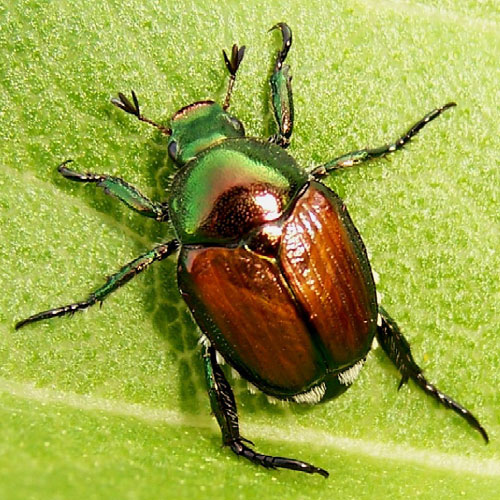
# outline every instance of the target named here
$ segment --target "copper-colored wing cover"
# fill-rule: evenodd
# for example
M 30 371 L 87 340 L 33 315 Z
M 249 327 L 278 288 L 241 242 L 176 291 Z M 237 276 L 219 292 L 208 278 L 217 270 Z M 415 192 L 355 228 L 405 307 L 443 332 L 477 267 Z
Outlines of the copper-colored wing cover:
M 264 257 L 242 246 L 236 248 L 183 246 L 179 259 L 178 281 L 181 292 L 199 326 L 223 357 L 247 379 L 265 392 L 280 397 L 288 397 L 305 391 L 321 381 L 327 373 L 339 371 L 353 364 L 368 353 L 376 326 L 377 308 L 373 280 L 363 244 L 341 200 L 331 191 L 321 184 L 313 182 L 302 194 L 281 226 L 282 236 L 275 258 Z
M 348 367 L 367 354 L 375 334 L 378 309 L 374 282 L 365 247 L 341 199 L 334 193 L 320 183 L 313 183 L 300 198 L 284 225 L 279 258 L 285 277 L 298 301 L 305 310 L 309 321 L 319 338 L 318 343 L 327 357 L 328 369 L 333 370 Z

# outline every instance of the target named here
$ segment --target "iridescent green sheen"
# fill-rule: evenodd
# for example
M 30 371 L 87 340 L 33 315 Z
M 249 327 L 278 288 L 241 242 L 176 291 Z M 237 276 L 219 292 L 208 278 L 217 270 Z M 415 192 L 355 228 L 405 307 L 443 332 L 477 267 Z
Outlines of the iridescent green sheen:
M 291 80 L 290 69 L 288 65 L 284 65 L 281 70 L 272 74 L 270 81 L 272 92 L 273 107 L 275 111 L 275 119 L 278 125 L 283 140 L 288 143 L 288 140 L 292 134 L 294 115 L 293 102 L 291 86 Z
M 177 144 L 177 153 L 175 160 L 177 164 L 183 165 L 195 157 L 203 150 L 218 142 L 228 138 L 244 137 L 244 129 L 242 123 L 223 110 L 220 105 L 211 101 L 202 101 L 191 105 L 178 111 L 173 117 L 171 124 L 172 133 L 169 141 L 169 145 L 174 142 Z
M 292 200 L 307 180 L 307 174 L 298 167 L 294 159 L 280 147 L 261 140 L 246 138 L 226 140 L 204 151 L 178 172 L 171 187 L 172 195 L 168 203 L 172 222 L 180 239 L 185 243 L 221 243 L 236 239 L 253 227 L 279 218 Z M 242 219 L 212 222 L 214 217 L 221 219 L 224 215 L 223 208 L 230 214 L 241 213 Z M 218 226 L 214 229 L 209 228 L 211 222 Z M 245 210 L 240 209 L 244 202 Z

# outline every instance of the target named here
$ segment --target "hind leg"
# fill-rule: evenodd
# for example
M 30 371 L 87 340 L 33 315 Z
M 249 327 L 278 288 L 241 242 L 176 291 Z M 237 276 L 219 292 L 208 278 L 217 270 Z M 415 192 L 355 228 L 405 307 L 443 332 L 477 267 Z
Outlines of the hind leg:
M 245 443 L 253 444 L 240 436 L 236 403 L 233 392 L 221 368 L 217 362 L 215 349 L 209 345 L 205 345 L 203 354 L 206 378 L 212 411 L 216 418 L 222 432 L 223 444 L 230 447 L 235 454 L 243 457 L 258 465 L 271 469 L 282 468 L 311 473 L 317 473 L 328 478 L 328 472 L 305 462 L 289 458 L 264 455 L 255 451 Z
M 395 322 L 382 307 L 379 307 L 379 325 L 377 331 L 377 338 L 382 348 L 401 373 L 402 377 L 399 388 L 410 379 L 414 381 L 423 391 L 434 398 L 445 407 L 451 409 L 456 413 L 467 421 L 470 426 L 471 426 L 481 434 L 487 444 L 489 439 L 486 431 L 473 414 L 464 407 L 442 392 L 425 378 L 420 367 L 417 365 L 412 356 L 409 344 L 400 331 L 398 326 Z

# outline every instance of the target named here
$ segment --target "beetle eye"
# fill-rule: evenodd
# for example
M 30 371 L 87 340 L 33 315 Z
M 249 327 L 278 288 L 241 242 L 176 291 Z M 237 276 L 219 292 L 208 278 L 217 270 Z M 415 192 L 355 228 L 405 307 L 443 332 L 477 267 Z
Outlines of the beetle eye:
M 178 149 L 177 142 L 176 142 L 172 140 L 169 144 L 168 147 L 168 153 L 171 159 L 175 161 L 177 157 L 178 151 Z
M 242 123 L 236 118 L 232 116 L 227 116 L 228 120 L 231 124 L 235 130 L 244 132 L 244 128 Z

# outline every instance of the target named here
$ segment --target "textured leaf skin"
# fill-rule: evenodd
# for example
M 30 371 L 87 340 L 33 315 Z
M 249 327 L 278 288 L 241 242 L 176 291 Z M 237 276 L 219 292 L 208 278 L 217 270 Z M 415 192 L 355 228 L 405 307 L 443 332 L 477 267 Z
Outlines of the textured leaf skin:
M 500 14 L 495 2 L 389 2 L 293 2 L 274 7 L 267 2 L 208 4 L 196 1 L 182 8 L 168 2 L 80 3 L 77 9 L 67 2 L 8 2 L 0 8 L 0 257 L 3 267 L 0 277 L 0 376 L 2 425 L 0 429 L 0 498 L 195 498 L 200 495 L 250 499 L 260 496 L 296 498 L 436 498 L 493 498 L 500 494 L 498 304 L 498 194 L 499 176 L 498 67 Z M 379 350 L 374 350 L 356 384 L 341 399 L 313 408 L 271 406 L 261 397 L 238 391 L 243 431 L 257 441 L 260 450 L 304 458 L 331 470 L 331 480 L 258 470 L 219 448 L 220 437 L 209 416 L 193 325 L 175 291 L 175 266 L 167 261 L 110 299 L 99 310 L 14 333 L 14 321 L 41 309 L 82 298 L 108 274 L 167 236 L 164 227 L 145 220 L 94 190 L 67 182 L 54 172 L 58 163 L 73 157 L 76 167 L 118 175 L 160 200 L 172 169 L 161 136 L 108 104 L 110 96 L 134 88 L 146 114 L 160 121 L 184 104 L 205 98 L 223 99 L 227 81 L 220 49 L 244 43 L 247 48 L 230 106 L 249 132 L 261 137 L 274 133 L 263 121 L 269 111 L 267 79 L 279 38 L 265 31 L 281 19 L 294 29 L 294 45 L 290 55 L 296 118 L 290 151 L 302 165 L 316 164 L 350 150 L 385 143 L 433 107 L 455 99 L 458 108 L 425 131 L 397 158 L 331 177 L 328 183 L 342 196 L 372 255 L 372 264 L 381 276 L 382 302 L 400 323 L 431 380 L 476 412 L 493 438 L 488 448 L 458 418 L 439 408 L 411 385 L 397 393 L 397 374 Z

